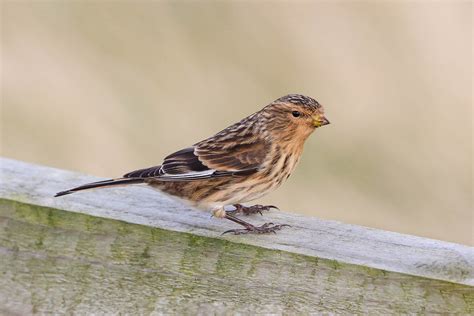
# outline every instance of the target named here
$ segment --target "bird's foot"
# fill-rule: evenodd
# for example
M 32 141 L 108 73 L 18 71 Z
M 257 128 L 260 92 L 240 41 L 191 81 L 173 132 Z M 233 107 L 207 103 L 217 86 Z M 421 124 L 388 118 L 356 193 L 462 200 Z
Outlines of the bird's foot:
M 246 234 L 251 233 L 255 234 L 276 233 L 276 231 L 281 229 L 284 227 L 292 227 L 287 224 L 280 224 L 266 223 L 260 226 L 255 226 L 249 223 L 226 212 L 224 218 L 225 218 L 241 225 L 245 227 L 242 229 L 233 229 L 225 231 L 222 235 L 229 233 L 233 233 L 235 235 Z
M 284 227 L 291 227 L 290 225 L 286 224 L 280 224 L 266 223 L 260 226 L 255 226 L 250 224 L 243 229 L 234 229 L 228 230 L 222 233 L 222 235 L 229 233 L 233 233 L 234 235 L 247 234 L 251 233 L 254 234 L 258 234 L 275 233 L 276 235 L 276 231 L 281 229 Z
M 231 211 L 228 211 L 232 214 L 236 214 L 241 213 L 245 215 L 249 215 L 258 213 L 261 215 L 263 215 L 262 211 L 268 211 L 272 208 L 279 210 L 279 208 L 273 205 L 261 205 L 245 206 L 241 204 L 234 204 L 235 210 Z

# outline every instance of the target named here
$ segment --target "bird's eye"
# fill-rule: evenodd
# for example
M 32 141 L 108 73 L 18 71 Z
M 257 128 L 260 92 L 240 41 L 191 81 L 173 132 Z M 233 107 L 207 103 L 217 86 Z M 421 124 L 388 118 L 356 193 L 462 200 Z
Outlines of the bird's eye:
M 298 111 L 293 111 L 292 114 L 294 117 L 298 117 L 302 114 Z

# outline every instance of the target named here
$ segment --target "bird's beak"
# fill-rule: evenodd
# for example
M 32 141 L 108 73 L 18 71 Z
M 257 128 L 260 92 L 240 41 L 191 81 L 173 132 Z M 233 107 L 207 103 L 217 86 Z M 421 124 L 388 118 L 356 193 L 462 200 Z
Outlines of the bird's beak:
M 317 128 L 326 125 L 330 124 L 329 120 L 322 114 L 317 114 L 312 117 L 313 119 L 313 125 Z

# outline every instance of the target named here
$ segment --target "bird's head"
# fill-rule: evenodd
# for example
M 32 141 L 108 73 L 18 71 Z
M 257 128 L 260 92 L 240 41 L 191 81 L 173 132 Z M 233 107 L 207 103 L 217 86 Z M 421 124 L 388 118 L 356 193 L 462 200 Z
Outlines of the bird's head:
M 290 141 L 293 140 L 297 141 L 300 140 L 304 141 L 315 129 L 321 127 L 330 123 L 328 119 L 324 116 L 324 108 L 314 99 L 307 96 L 296 94 L 290 94 L 276 100 L 267 106 L 262 111 L 262 115 L 266 118 L 269 129 L 275 133 L 279 133 Z

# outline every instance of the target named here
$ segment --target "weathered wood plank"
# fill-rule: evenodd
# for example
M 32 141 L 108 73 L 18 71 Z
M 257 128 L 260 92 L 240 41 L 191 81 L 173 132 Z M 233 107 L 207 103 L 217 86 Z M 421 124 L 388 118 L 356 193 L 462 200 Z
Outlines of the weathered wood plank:
M 267 248 L 282 250 L 392 271 L 422 276 L 470 285 L 474 285 L 474 253 L 472 248 L 457 244 L 330 221 L 300 215 L 274 211 L 266 213 L 264 217 L 256 216 L 251 219 L 255 222 L 289 223 L 293 228 L 282 230 L 276 235 L 219 236 L 224 231 L 236 225 L 228 221 L 209 218 L 211 214 L 193 209 L 160 193 L 144 187 L 133 187 L 109 189 L 79 193 L 59 198 L 52 198 L 55 192 L 88 182 L 100 180 L 99 178 L 7 159 L 0 159 L 0 198 L 16 200 L 22 202 L 135 223 L 176 231 L 187 232 L 202 236 L 214 237 Z
M 324 312 L 341 314 L 446 313 L 468 314 L 474 312 L 474 294 L 471 287 L 448 282 L 412 276 L 281 251 L 235 243 L 224 240 L 168 231 L 147 226 L 100 218 L 5 200 L 0 202 L 0 251 L 2 259 L 0 265 L 0 313 L 13 314 L 72 314 L 108 313 L 143 314 L 154 312 L 179 314 L 272 313 L 298 314 Z
M 191 209 L 156 192 L 142 188 L 111 189 L 72 195 L 59 199 L 51 198 L 55 192 L 96 178 L 1 158 L 0 176 L 0 314 L 61 313 L 119 312 L 126 313 L 229 313 L 233 312 L 282 313 L 292 314 L 317 312 L 386 314 L 391 313 L 474 313 L 473 272 L 473 253 L 470 247 L 412 236 L 404 235 L 280 212 L 266 213 L 263 219 L 256 215 L 252 220 L 290 223 L 293 227 L 276 235 L 260 236 L 220 236 L 220 232 L 231 227 L 230 223 L 210 218 L 208 213 Z

